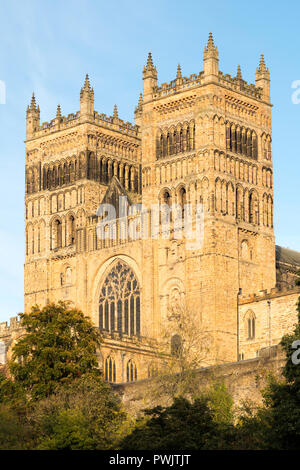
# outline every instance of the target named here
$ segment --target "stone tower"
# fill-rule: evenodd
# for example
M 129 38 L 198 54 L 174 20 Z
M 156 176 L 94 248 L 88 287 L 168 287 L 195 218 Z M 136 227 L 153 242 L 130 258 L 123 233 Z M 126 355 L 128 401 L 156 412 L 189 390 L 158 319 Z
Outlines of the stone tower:
M 193 205 L 203 203 L 205 211 L 204 232 L 204 244 L 200 250 L 189 250 L 184 242 L 152 242 L 152 257 L 160 266 L 153 266 L 153 310 L 157 313 L 156 324 L 163 316 L 163 311 L 173 288 L 183 292 L 188 309 L 199 317 L 203 330 L 211 333 L 210 361 L 217 362 L 236 360 L 238 352 L 237 343 L 237 305 L 239 292 L 244 294 L 270 288 L 275 285 L 275 252 L 273 222 L 273 207 L 271 130 L 270 77 L 262 56 L 256 75 L 256 86 L 243 81 L 240 65 L 235 78 L 219 71 L 219 56 L 211 33 L 204 51 L 204 71 L 186 78 L 178 65 L 176 78 L 170 83 L 157 84 L 157 72 L 150 53 L 143 74 L 143 100 L 136 111 L 136 120 L 141 128 L 143 199 L 145 206 L 158 201 L 179 204 L 184 200 Z
M 58 105 L 55 119 L 40 125 L 40 111 L 33 97 L 27 110 L 25 215 L 26 219 L 25 292 L 25 312 L 35 303 L 42 305 L 49 301 L 70 300 L 94 321 L 103 333 L 105 340 L 101 353 L 106 380 L 119 382 L 146 377 L 156 341 L 168 323 L 168 310 L 178 304 L 184 304 L 210 339 L 209 352 L 204 364 L 231 361 L 237 359 L 237 302 L 240 289 L 245 294 L 275 286 L 275 252 L 273 226 L 273 210 L 270 83 L 268 70 L 262 57 L 256 73 L 256 85 L 245 83 L 239 66 L 236 78 L 220 73 L 218 52 L 211 34 L 204 52 L 204 71 L 184 78 L 179 64 L 174 81 L 158 85 L 156 68 L 150 53 L 143 71 L 143 92 L 135 109 L 135 125 L 121 120 L 115 105 L 112 117 L 94 111 L 94 94 L 87 75 L 80 93 L 80 110 L 64 118 Z M 181 206 L 183 221 L 186 214 L 185 204 L 204 207 L 204 240 L 201 246 L 191 246 L 185 237 L 176 237 L 172 223 L 169 237 L 151 237 L 149 230 L 143 240 L 132 236 L 118 212 L 119 196 L 126 196 L 129 209 L 141 203 L 148 215 L 152 204 Z M 110 203 L 117 208 L 118 223 L 104 225 L 105 239 L 99 238 L 97 228 L 102 219 L 98 209 L 100 203 Z M 132 211 L 125 221 L 134 222 L 136 216 Z

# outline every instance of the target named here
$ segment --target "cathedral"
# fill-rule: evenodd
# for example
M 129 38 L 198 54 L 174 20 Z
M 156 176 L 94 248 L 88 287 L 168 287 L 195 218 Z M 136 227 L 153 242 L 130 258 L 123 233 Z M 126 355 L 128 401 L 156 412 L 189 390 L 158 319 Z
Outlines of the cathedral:
M 87 75 L 80 93 L 80 110 L 65 117 L 58 105 L 55 119 L 40 124 L 40 110 L 33 95 L 26 117 L 25 260 L 24 284 L 26 313 L 35 304 L 42 306 L 48 302 L 66 300 L 89 316 L 105 338 L 99 356 L 106 380 L 118 383 L 133 381 L 150 377 L 158 343 L 165 329 L 169 332 L 171 354 L 181 340 L 173 327 L 174 311 L 186 311 L 208 341 L 207 353 L 203 359 L 203 366 L 246 360 L 279 343 L 281 336 L 292 329 L 296 319 L 296 302 L 300 291 L 295 285 L 296 274 L 300 267 L 300 253 L 275 246 L 273 219 L 273 179 L 270 75 L 262 54 L 256 73 L 255 84 L 249 84 L 243 78 L 240 66 L 235 77 L 220 72 L 218 50 L 210 34 L 204 50 L 204 70 L 185 78 L 178 64 L 176 76 L 170 83 L 158 84 L 158 73 L 150 53 L 142 74 L 143 86 L 134 114 L 134 124 L 121 120 L 115 105 L 112 117 L 94 111 L 94 92 Z M 172 207 L 178 208 L 184 226 L 187 222 L 187 207 L 191 207 L 190 224 L 201 243 L 192 243 L 175 225 Z M 169 227 L 165 230 L 161 211 L 154 224 L 150 217 L 151 207 L 170 208 Z M 8 345 L 12 329 L 18 330 L 18 321 L 9 326 L 0 323 L 0 339 Z M 196 207 L 201 207 L 202 235 L 198 233 Z M 102 208 L 115 207 L 115 217 L 108 220 Z M 141 219 L 148 221 L 145 229 L 141 235 Z M 155 225 L 155 234 L 148 229 Z

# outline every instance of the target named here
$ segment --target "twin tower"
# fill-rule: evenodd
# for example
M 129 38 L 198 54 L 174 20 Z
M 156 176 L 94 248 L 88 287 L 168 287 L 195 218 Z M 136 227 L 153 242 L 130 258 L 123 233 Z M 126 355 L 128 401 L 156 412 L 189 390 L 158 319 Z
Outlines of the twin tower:
M 175 339 L 179 340 L 172 312 L 185 312 L 192 318 L 191 328 L 197 327 L 208 340 L 207 353 L 203 359 L 203 365 L 237 360 L 238 324 L 237 308 L 239 292 L 245 294 L 275 287 L 275 253 L 273 219 L 273 176 L 272 172 L 270 78 L 262 55 L 256 74 L 256 84 L 249 84 L 243 79 L 240 66 L 235 77 L 220 72 L 218 51 L 210 34 L 204 53 L 204 71 L 184 78 L 179 65 L 176 78 L 169 83 L 158 84 L 157 72 L 150 53 L 143 71 L 143 92 L 135 109 L 135 125 L 119 119 L 116 105 L 112 117 L 94 111 L 94 93 L 87 76 L 80 94 L 80 111 L 63 117 L 59 105 L 55 119 L 40 125 L 40 111 L 33 97 L 27 111 L 25 216 L 26 220 L 25 275 L 25 312 L 34 304 L 43 305 L 49 301 L 69 300 L 91 318 L 103 334 L 104 343 L 99 354 L 106 380 L 113 382 L 124 382 L 140 379 L 151 375 L 157 348 L 164 331 L 170 332 L 170 353 Z M 117 207 L 120 196 L 127 196 L 128 206 L 141 203 L 147 208 L 156 204 L 203 206 L 204 210 L 204 238 L 201 247 L 190 247 L 185 237 L 177 238 L 171 226 L 169 237 L 132 238 L 127 229 L 117 236 L 123 225 L 117 224 L 106 227 L 110 236 L 104 239 L 97 237 L 100 204 L 109 202 Z

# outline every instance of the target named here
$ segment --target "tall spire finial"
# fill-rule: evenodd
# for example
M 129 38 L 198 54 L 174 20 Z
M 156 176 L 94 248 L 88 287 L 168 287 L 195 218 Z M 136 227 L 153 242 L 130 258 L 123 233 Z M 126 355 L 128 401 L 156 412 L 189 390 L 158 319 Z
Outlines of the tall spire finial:
M 242 74 L 240 65 L 238 65 L 237 72 L 237 77 L 236 75 L 237 79 L 243 80 L 242 79 Z
M 139 108 L 141 108 L 143 103 L 143 95 L 144 94 L 140 93 L 138 105 Z
M 61 118 L 61 109 L 60 104 L 57 105 L 56 118 Z
M 266 72 L 267 70 L 264 59 L 264 55 L 262 54 L 261 54 L 259 66 L 258 70 L 260 71 L 258 72 Z
M 263 54 L 261 54 L 260 61 L 259 65 L 256 70 L 256 86 L 262 90 L 262 96 L 265 101 L 270 102 L 270 73 L 268 68 L 267 68 L 265 63 Z
M 182 78 L 181 68 L 180 64 L 178 64 L 177 71 L 177 73 L 176 78 L 178 79 Z
M 142 111 L 143 103 L 143 95 L 141 92 L 139 96 L 138 104 L 135 108 L 135 114 L 136 112 L 140 112 Z
M 90 90 L 90 88 L 89 77 L 87 73 L 86 75 L 84 85 L 84 90 Z
M 81 91 L 80 95 L 83 96 L 83 94 L 93 95 L 94 93 L 93 89 L 90 85 L 89 76 L 87 73 L 85 77 L 84 85 L 81 89 Z
M 153 62 L 151 52 L 149 51 L 147 62 L 146 69 L 148 71 L 153 70 Z
M 82 119 L 89 118 L 90 118 L 94 116 L 94 92 L 93 88 L 91 88 L 88 74 L 86 74 L 84 84 L 80 91 L 80 115 Z
M 115 103 L 114 108 L 113 117 L 116 118 L 118 118 L 118 113 L 117 106 Z
M 207 49 L 208 51 L 211 50 L 215 50 L 215 47 L 212 33 L 210 31 L 207 45 Z
M 32 110 L 36 110 L 36 102 L 34 93 L 33 91 L 31 102 L 30 109 Z

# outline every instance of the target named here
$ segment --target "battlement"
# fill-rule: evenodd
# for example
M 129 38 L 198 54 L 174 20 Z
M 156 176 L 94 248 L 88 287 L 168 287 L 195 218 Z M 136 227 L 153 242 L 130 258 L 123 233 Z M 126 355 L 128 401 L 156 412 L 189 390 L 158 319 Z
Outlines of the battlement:
M 67 129 L 78 125 L 82 122 L 81 119 L 80 110 L 75 113 L 71 113 L 66 116 L 62 116 L 58 118 L 55 118 L 48 122 L 44 122 L 40 125 L 35 127 L 34 131 L 31 136 L 31 138 L 36 138 L 51 134 L 58 131 Z M 138 138 L 139 134 L 139 126 L 133 124 L 129 122 L 126 122 L 118 118 L 101 113 L 101 114 L 95 111 L 93 117 L 91 121 L 97 125 L 119 131 L 124 134 L 133 136 Z
M 188 77 L 182 77 L 179 79 L 175 79 L 168 83 L 163 83 L 158 87 L 154 88 L 153 98 L 155 99 L 192 88 L 201 86 L 205 83 L 203 79 L 204 77 L 204 73 L 203 71 L 198 74 L 192 74 Z M 256 99 L 262 99 L 262 89 L 259 87 L 257 87 L 253 84 L 247 82 L 241 78 L 237 77 L 233 77 L 228 74 L 223 74 L 220 70 L 219 73 L 217 83 L 231 90 L 245 94 Z
M 157 87 L 153 96 L 155 98 L 159 98 L 163 96 L 189 88 L 201 85 L 202 84 L 201 79 L 203 72 L 198 73 L 200 74 L 192 74 L 188 77 L 182 77 L 179 79 L 172 80 L 170 83 L 162 83 L 160 87 Z
M 22 328 L 19 316 L 14 316 L 16 317 L 11 317 L 8 322 L 1 322 L 0 325 L 0 337 L 9 335 L 12 331 L 18 330 Z
M 237 77 L 233 77 L 228 74 L 223 74 L 220 70 L 218 80 L 219 84 L 224 86 L 234 91 L 237 91 L 258 99 L 262 99 L 262 89 L 251 83 L 247 82 L 241 78 Z
M 159 87 L 157 81 L 157 70 L 153 63 L 151 53 L 149 53 L 147 64 L 144 68 L 143 75 L 143 92 L 145 102 L 169 96 L 176 93 L 185 91 L 190 88 L 200 87 L 204 85 L 213 83 L 226 88 L 235 92 L 243 94 L 249 97 L 269 103 L 270 101 L 270 76 L 269 71 L 265 64 L 263 55 L 261 55 L 259 66 L 256 70 L 255 80 L 255 84 L 249 83 L 242 78 L 242 74 L 240 66 L 238 64 L 237 73 L 235 77 L 225 74 L 219 70 L 219 57 L 218 48 L 215 46 L 212 34 L 210 33 L 207 45 L 204 49 L 204 70 L 196 74 L 192 74 L 188 77 L 182 77 L 180 64 L 178 65 L 176 78 L 168 83 L 162 83 Z M 138 110 L 141 110 L 140 105 Z
M 254 293 L 249 295 L 243 296 L 243 295 L 239 297 L 239 304 L 241 305 L 249 303 L 256 302 L 264 300 L 268 300 L 274 298 L 289 295 L 295 294 L 299 294 L 300 296 L 300 286 L 296 286 L 292 288 L 285 287 L 287 288 L 282 288 L 282 289 L 275 287 L 268 291 L 269 290 L 262 290 L 257 293 Z

